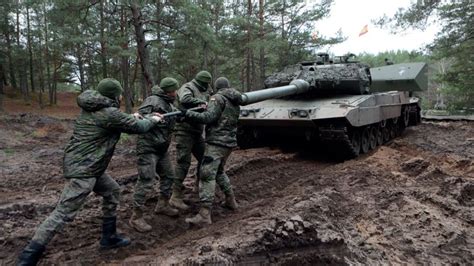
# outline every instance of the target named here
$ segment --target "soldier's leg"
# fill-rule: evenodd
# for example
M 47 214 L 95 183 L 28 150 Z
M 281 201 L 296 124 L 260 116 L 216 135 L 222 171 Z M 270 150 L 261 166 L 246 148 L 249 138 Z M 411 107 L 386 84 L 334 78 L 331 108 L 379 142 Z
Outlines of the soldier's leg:
M 56 233 L 62 229 L 66 223 L 72 221 L 92 190 L 96 181 L 95 177 L 88 179 L 71 179 L 66 185 L 56 207 L 43 223 L 38 227 L 31 241 L 22 251 L 18 258 L 17 265 L 36 265 L 45 249 L 45 246 L 49 243 Z
M 199 184 L 200 173 L 202 162 L 204 155 L 206 146 L 205 141 L 205 140 L 202 135 L 200 135 L 195 137 L 192 152 L 197 161 L 198 161 L 197 170 L 196 176 L 197 176 L 196 184 Z
M 200 201 L 203 206 L 211 207 L 213 203 L 215 194 L 216 177 L 223 158 L 219 147 L 212 145 L 207 145 L 203 159 L 201 169 L 201 173 L 199 185 L 199 193 Z
M 103 197 L 103 202 L 102 206 L 103 214 L 102 237 L 100 243 L 101 248 L 107 249 L 120 247 L 129 245 L 131 240 L 118 234 L 116 230 L 117 211 L 117 207 L 119 203 L 120 191 L 120 187 L 118 183 L 111 177 L 105 173 L 100 177 L 98 178 L 93 190 L 97 194 Z
M 133 208 L 140 208 L 144 205 L 146 200 L 146 196 L 153 190 L 153 186 L 156 179 L 156 172 L 158 157 L 157 155 L 150 153 L 146 154 L 140 154 L 138 157 L 138 172 L 139 176 L 135 187 L 133 198 Z
M 201 167 L 199 187 L 199 195 L 201 204 L 201 208 L 198 214 L 193 217 L 185 219 L 186 222 L 192 224 L 200 226 L 206 224 L 212 224 L 211 213 L 211 209 L 213 202 L 215 193 L 216 177 L 221 160 L 222 159 L 217 151 L 213 145 L 206 145 L 205 153 L 203 157 L 202 165 Z
M 64 227 L 65 223 L 70 222 L 74 219 L 78 211 L 84 203 L 87 197 L 93 189 L 97 179 L 96 178 L 78 179 L 74 178 L 69 180 L 64 189 L 56 207 L 46 220 L 38 227 L 32 240 L 43 245 L 47 245 L 58 231 L 59 231 Z
M 143 213 L 144 212 L 143 207 L 146 201 L 146 198 L 153 189 L 153 185 L 155 181 L 156 177 L 156 171 L 158 156 L 151 153 L 145 154 L 138 154 L 138 171 L 139 175 L 136 183 L 133 198 L 133 213 L 129 221 L 130 226 L 136 230 L 140 232 L 145 232 L 149 231 L 153 228 L 145 221 Z
M 105 173 L 100 177 L 98 178 L 93 190 L 95 193 L 103 197 L 102 208 L 103 213 L 103 217 L 117 217 L 117 208 L 119 203 L 120 195 L 120 185 L 111 177 Z
M 157 173 L 160 178 L 160 194 L 164 197 L 168 199 L 171 195 L 171 188 L 173 183 L 175 179 L 175 175 L 173 166 L 168 152 L 165 152 L 158 160 L 156 170 Z
M 176 159 L 177 163 L 175 171 L 175 175 L 174 186 L 178 189 L 182 189 L 184 180 L 188 173 L 191 162 L 191 154 L 194 144 L 194 139 L 192 135 L 188 134 L 180 134 L 175 136 L 176 146 L 176 154 L 177 158 Z
M 216 182 L 219 186 L 222 191 L 226 196 L 230 194 L 232 190 L 231 184 L 229 178 L 225 172 L 225 164 L 231 153 L 232 149 L 224 147 L 219 147 L 218 151 L 222 157 L 221 162 L 218 168 L 216 176 Z
M 171 188 L 174 181 L 174 170 L 168 152 L 164 152 L 158 160 L 156 170 L 160 178 L 160 193 L 157 204 L 155 208 L 155 212 L 169 216 L 177 216 L 179 213 L 179 211 L 171 206 L 170 207 L 169 201 L 171 194 Z

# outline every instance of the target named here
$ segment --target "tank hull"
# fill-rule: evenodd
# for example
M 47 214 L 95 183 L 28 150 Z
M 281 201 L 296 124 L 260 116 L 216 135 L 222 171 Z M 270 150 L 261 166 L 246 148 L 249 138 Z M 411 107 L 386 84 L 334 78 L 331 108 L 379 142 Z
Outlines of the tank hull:
M 259 146 L 255 143 L 263 144 L 272 139 L 277 139 L 279 143 L 295 139 L 315 143 L 332 148 L 337 147 L 335 156 L 344 159 L 351 158 L 368 151 L 366 142 L 371 141 L 364 138 L 383 138 L 376 146 L 384 143 L 397 136 L 408 126 L 417 124 L 420 120 L 420 110 L 419 99 L 410 97 L 408 92 L 398 91 L 392 91 L 363 95 L 335 95 L 317 98 L 305 97 L 298 97 L 290 99 L 272 99 L 248 105 L 242 107 L 239 123 L 239 145 L 243 147 Z M 367 136 L 368 131 L 375 136 Z M 365 147 L 358 147 L 364 142 Z

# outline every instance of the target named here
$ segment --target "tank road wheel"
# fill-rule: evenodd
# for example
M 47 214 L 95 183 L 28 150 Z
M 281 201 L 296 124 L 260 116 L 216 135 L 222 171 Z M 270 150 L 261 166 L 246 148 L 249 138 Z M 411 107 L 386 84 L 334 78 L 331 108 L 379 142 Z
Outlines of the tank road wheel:
M 391 125 L 389 125 L 385 120 L 383 124 L 382 122 L 381 130 L 383 139 L 383 143 L 385 143 L 389 141 L 390 139 L 390 129 Z
M 399 135 L 399 129 L 398 118 L 393 118 L 391 121 L 390 125 L 389 129 L 390 127 L 389 133 L 390 131 L 390 139 L 393 139 Z
M 410 119 L 410 115 L 409 108 L 408 106 L 404 106 L 402 110 L 402 115 L 401 124 L 403 128 L 403 129 L 407 127 L 408 127 Z
M 384 141 L 384 138 L 382 132 L 382 128 L 379 126 L 375 126 L 374 128 L 376 131 L 376 135 L 377 145 L 383 145 Z
M 368 127 L 364 127 L 366 128 L 363 128 L 361 136 L 361 153 L 366 153 L 369 151 L 370 145 L 370 132 Z
M 376 126 L 373 126 L 369 128 L 369 149 L 372 150 L 376 148 L 377 144 L 377 131 L 378 131 Z
M 243 149 L 251 148 L 257 146 L 257 140 L 255 137 L 254 130 L 250 128 L 246 128 L 240 127 L 239 126 L 237 134 L 237 138 L 238 146 Z
M 350 135 L 350 152 L 351 153 L 350 156 L 352 157 L 356 157 L 360 154 L 361 144 L 361 135 L 360 130 L 356 129 L 353 129 Z

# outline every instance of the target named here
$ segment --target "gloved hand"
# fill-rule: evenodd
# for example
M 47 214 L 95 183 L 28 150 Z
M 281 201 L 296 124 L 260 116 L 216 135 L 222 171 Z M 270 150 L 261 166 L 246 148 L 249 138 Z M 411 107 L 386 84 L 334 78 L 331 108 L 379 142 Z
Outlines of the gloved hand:
M 149 119 L 150 119 L 156 122 L 163 123 L 165 122 L 164 117 L 159 113 L 153 113 L 150 117 L 149 115 Z

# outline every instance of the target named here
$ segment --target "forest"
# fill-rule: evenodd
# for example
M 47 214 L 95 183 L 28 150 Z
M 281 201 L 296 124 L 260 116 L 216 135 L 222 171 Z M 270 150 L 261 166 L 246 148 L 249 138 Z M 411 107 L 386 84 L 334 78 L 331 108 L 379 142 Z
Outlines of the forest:
M 201 69 L 209 70 L 215 77 L 223 75 L 229 78 L 235 87 L 243 91 L 248 91 L 262 88 L 265 77 L 287 65 L 312 58 L 318 52 L 331 52 L 331 46 L 344 41 L 346 37 L 340 30 L 332 36 L 315 36 L 314 22 L 329 16 L 333 0 L 311 1 L 310 7 L 305 0 L 246 0 L 209 1 L 195 0 L 80 0 L 76 1 L 58 0 L 1 0 L 0 43 L 0 95 L 4 94 L 4 85 L 8 86 L 24 99 L 25 104 L 35 100 L 40 107 L 57 104 L 57 90 L 81 91 L 92 88 L 104 77 L 113 77 L 120 80 L 124 88 L 125 107 L 128 112 L 150 93 L 150 87 L 166 76 L 172 76 L 183 82 L 188 81 Z M 382 64 L 385 57 L 396 63 L 422 60 L 430 64 L 430 89 L 427 93 L 426 107 L 433 107 L 436 102 L 436 94 L 445 93 L 452 108 L 472 108 L 473 104 L 473 24 L 473 8 L 469 1 L 456 1 L 449 3 L 438 1 L 419 1 L 406 9 L 402 9 L 393 17 L 381 17 L 377 23 L 381 26 L 400 31 L 409 27 L 424 28 L 429 18 L 436 17 L 443 26 L 437 37 L 429 47 L 422 47 L 417 51 L 389 51 L 376 55 L 366 53 L 359 55 L 362 61 L 374 66 Z

